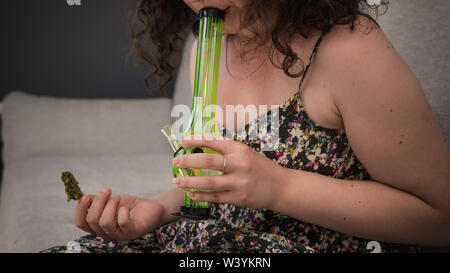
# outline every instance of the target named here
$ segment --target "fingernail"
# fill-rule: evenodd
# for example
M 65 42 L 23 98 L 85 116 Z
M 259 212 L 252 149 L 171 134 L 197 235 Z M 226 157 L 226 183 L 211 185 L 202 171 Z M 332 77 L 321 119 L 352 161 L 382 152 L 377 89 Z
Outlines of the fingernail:
M 89 197 L 89 193 L 85 193 L 79 201 L 79 202 L 86 201 L 88 198 Z
M 108 193 L 110 189 L 110 187 L 108 186 L 106 187 L 100 192 L 104 193 Z
M 115 194 L 112 198 L 112 199 L 116 200 L 120 198 L 120 195 L 119 194 Z
M 179 183 L 179 182 L 178 178 L 173 178 L 173 183 L 178 185 Z
M 179 159 L 178 157 L 177 157 L 173 159 L 173 162 L 176 166 L 178 164 L 180 160 Z

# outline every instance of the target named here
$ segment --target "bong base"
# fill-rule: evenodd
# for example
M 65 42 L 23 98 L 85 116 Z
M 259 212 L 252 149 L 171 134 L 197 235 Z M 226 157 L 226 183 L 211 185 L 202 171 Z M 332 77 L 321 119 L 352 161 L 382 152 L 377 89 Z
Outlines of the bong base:
M 210 208 L 203 208 L 199 207 L 195 208 L 191 207 L 181 206 L 180 209 L 182 211 L 172 213 L 172 215 L 176 216 L 180 216 L 185 218 L 197 220 L 212 218 L 210 214 Z

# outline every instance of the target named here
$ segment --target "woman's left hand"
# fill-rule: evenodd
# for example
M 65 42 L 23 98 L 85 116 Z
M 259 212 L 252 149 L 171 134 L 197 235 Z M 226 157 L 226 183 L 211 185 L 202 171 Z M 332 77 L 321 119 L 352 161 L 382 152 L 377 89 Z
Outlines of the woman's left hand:
M 194 189 L 201 190 L 194 192 L 190 192 L 189 195 L 193 200 L 220 203 L 227 203 L 242 207 L 257 208 L 271 208 L 274 199 L 280 186 L 279 181 L 283 179 L 284 169 L 276 163 L 242 143 L 230 140 L 184 140 L 179 144 L 184 147 L 207 147 L 223 154 L 216 154 L 198 153 L 182 155 L 174 159 L 173 163 L 179 167 L 186 168 L 221 170 L 224 163 L 224 157 L 226 157 L 226 165 L 223 171 L 223 175 L 184 177 L 178 177 L 174 179 L 174 183 L 181 188 Z M 207 193 L 203 190 L 212 190 Z

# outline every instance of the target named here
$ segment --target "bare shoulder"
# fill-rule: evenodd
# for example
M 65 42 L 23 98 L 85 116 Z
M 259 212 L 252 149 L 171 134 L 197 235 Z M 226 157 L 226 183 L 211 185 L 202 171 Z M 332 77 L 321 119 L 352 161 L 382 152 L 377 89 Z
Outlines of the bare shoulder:
M 360 71 L 370 73 L 374 72 L 373 70 L 378 68 L 383 62 L 393 62 L 402 63 L 407 67 L 394 47 L 382 30 L 377 26 L 375 22 L 361 15 L 355 22 L 353 29 L 350 28 L 350 25 L 335 25 L 326 36 L 319 49 L 319 53 L 316 58 L 319 63 L 323 64 L 324 72 L 327 72 L 331 78 L 334 74 L 338 78 L 350 71 Z M 361 70 L 361 65 L 366 65 L 371 63 L 363 70 Z M 337 75 L 336 72 L 343 72 Z
M 334 49 L 337 45 L 337 50 L 350 47 L 354 49 L 358 48 L 363 49 L 359 46 L 365 43 L 368 44 L 372 44 L 373 46 L 377 46 L 377 43 L 381 43 L 386 48 L 392 45 L 389 40 L 384 33 L 378 26 L 374 21 L 364 16 L 359 16 L 355 21 L 352 28 L 352 24 L 344 25 L 336 25 L 326 34 L 326 39 L 332 40 Z M 322 45 L 326 47 L 326 44 Z
M 382 31 L 374 23 L 363 18 L 356 23 L 353 31 L 347 26 L 335 27 L 324 39 L 317 56 L 317 63 L 332 88 L 330 92 L 343 121 L 348 140 L 352 149 L 374 180 L 384 183 L 413 194 L 438 208 L 450 211 L 450 192 L 449 150 L 444 137 L 436 120 L 420 83 L 409 67 Z
M 343 119 L 347 111 L 354 109 L 354 100 L 362 100 L 369 99 L 374 103 L 373 97 L 392 100 L 397 96 L 412 95 L 426 101 L 421 85 L 407 64 L 380 28 L 371 20 L 362 16 L 355 21 L 353 30 L 349 25 L 335 26 L 327 35 L 322 43 L 316 60 L 321 71 L 331 87 L 330 94 Z

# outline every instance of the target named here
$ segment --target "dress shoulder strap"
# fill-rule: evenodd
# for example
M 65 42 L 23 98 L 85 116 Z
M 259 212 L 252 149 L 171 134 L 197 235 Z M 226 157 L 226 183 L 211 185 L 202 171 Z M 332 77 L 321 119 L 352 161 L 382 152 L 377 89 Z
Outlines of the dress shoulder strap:
M 315 55 L 322 41 L 331 28 L 327 30 L 322 32 L 321 36 L 318 39 L 316 43 L 312 53 L 309 59 L 309 61 L 302 76 L 299 86 L 298 90 L 301 90 L 301 87 L 309 69 Z M 362 14 L 364 16 L 371 20 L 381 29 L 381 27 L 376 20 L 371 17 L 370 15 Z
M 321 43 L 328 31 L 324 31 L 318 39 L 315 45 L 312 53 L 310 57 L 307 65 L 302 76 L 299 86 L 299 90 L 301 90 L 301 87 L 306 76 L 309 70 L 310 66 L 317 51 Z

